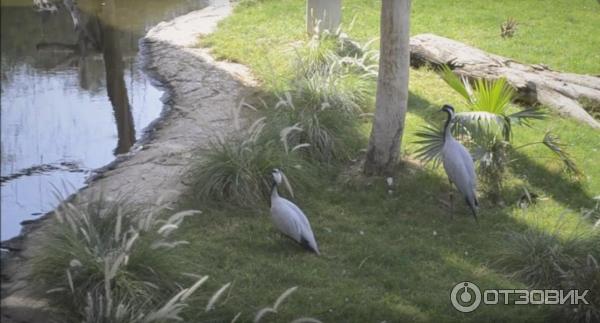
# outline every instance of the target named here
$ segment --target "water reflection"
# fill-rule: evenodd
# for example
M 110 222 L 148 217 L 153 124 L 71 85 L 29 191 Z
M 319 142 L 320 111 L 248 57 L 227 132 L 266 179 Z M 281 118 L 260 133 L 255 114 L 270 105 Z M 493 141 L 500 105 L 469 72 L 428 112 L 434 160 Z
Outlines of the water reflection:
M 115 27 L 116 21 L 115 5 L 114 0 L 108 0 L 104 3 L 104 8 L 100 12 L 99 16 L 104 18 L 96 21 L 102 36 L 99 44 L 102 49 L 106 73 L 107 93 L 113 108 L 117 126 L 118 136 L 118 143 L 115 152 L 117 154 L 126 153 L 135 141 L 135 133 L 133 120 L 124 79 L 124 66 L 121 52 L 117 37 L 117 32 Z
M 114 159 L 114 155 L 127 152 L 146 126 L 159 115 L 162 108 L 160 101 L 161 92 L 152 87 L 139 67 L 137 56 L 138 41 L 148 28 L 156 23 L 204 6 L 203 2 L 195 1 L 89 0 L 54 2 L 57 8 L 47 7 L 40 11 L 33 10 L 31 1 L 13 0 L 1 0 L 1 64 L 2 68 L 1 101 L 1 127 L 2 223 L 1 240 L 18 234 L 19 222 L 53 208 L 52 186 L 57 186 L 65 195 L 82 186 L 89 170 L 102 166 Z M 63 180 L 72 184 L 74 188 L 62 185 Z

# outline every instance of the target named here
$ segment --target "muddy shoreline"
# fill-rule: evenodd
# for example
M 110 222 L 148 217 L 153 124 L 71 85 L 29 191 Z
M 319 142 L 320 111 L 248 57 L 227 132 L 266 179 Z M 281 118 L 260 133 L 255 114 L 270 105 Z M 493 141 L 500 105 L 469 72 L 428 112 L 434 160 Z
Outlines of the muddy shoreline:
M 167 22 L 162 22 L 152 28 L 140 42 L 141 53 L 145 71 L 166 92 L 162 99 L 164 106 L 161 116 L 148 126 L 143 137 L 134 145 L 129 153 L 119 156 L 111 163 L 95 171 L 86 181 L 87 185 L 66 200 L 82 204 L 100 194 L 110 199 L 125 195 L 135 205 L 152 205 L 161 197 L 164 203 L 175 205 L 189 189 L 183 180 L 201 150 L 217 135 L 226 135 L 234 131 L 232 112 L 243 98 L 254 93 L 257 84 L 247 68 L 239 64 L 215 61 L 208 49 L 196 47 L 199 37 L 212 32 L 219 21 L 231 13 L 231 7 L 228 1 L 221 1 L 201 10 L 191 12 Z M 24 223 L 20 236 L 2 242 L 2 248 L 8 250 L 2 252 L 2 322 L 48 322 L 46 302 L 31 296 L 31 283 L 27 278 L 31 265 L 29 261 L 35 253 L 36 247 L 43 244 L 45 226 L 53 219 L 52 211 L 38 219 Z

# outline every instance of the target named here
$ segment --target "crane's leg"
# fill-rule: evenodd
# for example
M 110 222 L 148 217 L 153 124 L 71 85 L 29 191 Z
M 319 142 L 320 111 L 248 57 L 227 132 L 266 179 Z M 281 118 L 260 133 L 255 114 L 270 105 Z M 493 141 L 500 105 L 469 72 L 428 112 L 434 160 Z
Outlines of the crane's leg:
M 465 198 L 465 200 L 467 204 L 471 210 L 476 223 L 478 224 L 478 219 L 477 214 L 476 205 L 478 205 L 478 203 L 476 199 L 472 202 L 467 198 Z
M 450 218 L 453 219 L 454 210 L 454 206 L 453 189 L 453 185 L 452 181 L 449 181 L 450 185 L 449 197 L 450 207 Z
M 452 189 L 449 194 L 450 206 L 450 218 L 453 219 L 454 209 L 454 201 Z

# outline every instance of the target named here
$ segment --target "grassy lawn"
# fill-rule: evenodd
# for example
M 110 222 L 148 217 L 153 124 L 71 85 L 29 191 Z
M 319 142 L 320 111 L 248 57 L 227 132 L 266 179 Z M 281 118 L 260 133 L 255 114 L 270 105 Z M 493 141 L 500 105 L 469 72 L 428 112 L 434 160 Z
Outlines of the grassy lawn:
M 214 288 L 232 280 L 232 288 L 224 303 L 208 316 L 202 311 L 191 311 L 189 320 L 205 319 L 224 320 L 242 311 L 242 321 L 250 320 L 257 310 L 272 303 L 287 287 L 298 286 L 298 291 L 287 300 L 273 321 L 281 322 L 304 316 L 316 317 L 325 322 L 386 322 L 457 321 L 479 322 L 488 320 L 541 322 L 552 318 L 553 312 L 542 306 L 483 306 L 471 314 L 458 313 L 450 304 L 449 292 L 456 283 L 470 279 L 482 288 L 517 288 L 526 286 L 523 281 L 507 275 L 497 263 L 500 251 L 506 248 L 506 233 L 533 230 L 551 233 L 559 229 L 561 240 L 588 231 L 591 224 L 581 220 L 581 208 L 593 208 L 593 197 L 600 194 L 600 132 L 554 115 L 530 128 L 521 127 L 515 130 L 515 145 L 540 140 L 547 129 L 560 136 L 585 174 L 578 182 L 563 173 L 560 162 L 548 159 L 544 148 L 523 149 L 517 153 L 504 189 L 505 207 L 494 207 L 484 199 L 480 224 L 476 226 L 463 204 L 457 203 L 457 214 L 452 222 L 443 204 L 449 187 L 443 171 L 411 162 L 416 130 L 426 123 L 441 124 L 445 115 L 437 112 L 442 103 L 454 104 L 460 111 L 463 101 L 434 73 L 427 70 L 411 70 L 409 107 L 402 151 L 404 162 L 398 169 L 393 189 L 389 193 L 384 178 L 366 179 L 355 175 L 360 165 L 347 165 L 343 171 L 322 170 L 322 176 L 307 188 L 297 190 L 295 200 L 305 211 L 310 219 L 323 255 L 318 257 L 303 251 L 295 244 L 275 233 L 268 217 L 268 203 L 261 209 L 224 209 L 191 203 L 205 212 L 185 227 L 182 237 L 193 243 L 182 249 L 188 259 L 195 259 L 188 270 L 211 275 Z M 412 34 L 431 32 L 462 41 L 489 51 L 529 63 L 544 63 L 557 70 L 596 74 L 600 73 L 600 38 L 590 36 L 600 34 L 600 6 L 595 0 L 527 1 L 446 1 L 420 0 L 413 2 Z M 304 1 L 248 1 L 239 6 L 231 16 L 221 23 L 216 33 L 200 41 L 203 46 L 211 46 L 218 57 L 247 64 L 263 82 L 265 92 L 283 88 L 291 74 L 295 43 L 307 40 L 304 30 Z M 364 41 L 377 37 L 379 32 L 379 4 L 371 1 L 345 0 L 343 9 L 344 25 L 355 19 L 354 27 L 348 32 L 352 38 Z M 500 23 L 512 16 L 520 23 L 515 38 L 503 40 L 500 36 Z M 515 205 L 525 187 L 541 197 L 536 205 L 523 210 Z M 360 131 L 367 138 L 371 126 L 365 122 Z

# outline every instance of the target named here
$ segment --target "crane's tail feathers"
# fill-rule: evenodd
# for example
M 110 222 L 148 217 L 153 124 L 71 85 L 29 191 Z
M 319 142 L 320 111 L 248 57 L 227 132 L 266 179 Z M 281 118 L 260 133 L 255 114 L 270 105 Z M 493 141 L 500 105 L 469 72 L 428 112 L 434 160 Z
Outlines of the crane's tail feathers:
M 303 237 L 301 237 L 300 245 L 309 251 L 316 253 L 318 255 L 320 255 L 319 249 L 315 247 L 311 245 L 311 244 L 308 240 Z
M 467 204 L 471 210 L 474 218 L 477 223 L 478 223 L 477 210 L 477 208 L 476 208 L 479 204 L 476 198 L 472 202 L 467 198 L 465 199 Z

